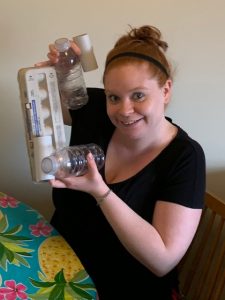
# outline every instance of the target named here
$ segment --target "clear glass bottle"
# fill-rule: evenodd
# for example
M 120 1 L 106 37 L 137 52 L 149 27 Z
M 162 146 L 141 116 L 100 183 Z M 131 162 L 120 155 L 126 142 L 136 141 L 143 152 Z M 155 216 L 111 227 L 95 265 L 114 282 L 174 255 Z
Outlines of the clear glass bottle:
M 57 178 L 64 178 L 70 175 L 79 176 L 85 175 L 88 169 L 86 155 L 91 152 L 95 160 L 97 166 L 99 170 L 104 166 L 105 156 L 103 150 L 97 145 L 93 143 L 89 144 L 65 147 L 56 151 L 51 155 L 43 159 L 41 165 L 42 170 L 44 173 L 53 175 Z
M 70 46 L 70 41 L 66 38 L 60 38 L 55 41 L 55 46 L 59 53 L 59 61 L 55 64 L 55 68 L 57 75 L 59 89 L 61 96 L 63 104 L 68 108 L 74 110 L 78 109 L 87 104 L 88 100 L 88 96 L 83 74 L 82 68 L 79 57 L 76 55 Z

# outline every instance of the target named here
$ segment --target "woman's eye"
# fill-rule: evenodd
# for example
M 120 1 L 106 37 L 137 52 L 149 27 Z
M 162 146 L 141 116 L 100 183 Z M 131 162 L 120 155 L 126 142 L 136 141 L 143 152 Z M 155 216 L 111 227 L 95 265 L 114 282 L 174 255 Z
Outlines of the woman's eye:
M 133 94 L 133 99 L 137 101 L 143 101 L 145 96 L 142 92 L 137 92 Z
M 114 95 L 107 95 L 107 100 L 111 102 L 112 103 L 117 103 L 119 101 L 119 97 L 118 97 Z

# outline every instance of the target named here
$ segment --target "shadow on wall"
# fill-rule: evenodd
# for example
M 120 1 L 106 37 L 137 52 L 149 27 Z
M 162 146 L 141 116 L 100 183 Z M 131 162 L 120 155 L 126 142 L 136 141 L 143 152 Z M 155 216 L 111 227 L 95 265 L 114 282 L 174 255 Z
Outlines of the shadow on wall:
M 207 191 L 211 193 L 219 198 L 224 201 L 225 201 L 225 168 L 221 169 L 209 169 L 207 172 Z

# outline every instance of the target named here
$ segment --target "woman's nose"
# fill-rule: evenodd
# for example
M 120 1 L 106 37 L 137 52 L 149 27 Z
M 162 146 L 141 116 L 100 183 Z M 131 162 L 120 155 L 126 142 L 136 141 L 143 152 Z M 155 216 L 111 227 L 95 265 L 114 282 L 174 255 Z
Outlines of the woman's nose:
M 133 113 L 134 109 L 133 103 L 130 100 L 126 99 L 120 102 L 119 112 L 121 115 L 125 115 L 125 116 L 130 114 Z

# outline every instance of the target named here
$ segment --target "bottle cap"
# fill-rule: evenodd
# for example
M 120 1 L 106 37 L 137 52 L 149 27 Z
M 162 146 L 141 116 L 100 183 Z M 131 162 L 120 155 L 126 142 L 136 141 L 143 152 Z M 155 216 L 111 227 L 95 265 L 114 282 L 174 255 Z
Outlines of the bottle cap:
M 56 49 L 60 52 L 63 52 L 69 49 L 70 47 L 70 41 L 66 38 L 60 38 L 55 41 L 55 45 Z
M 44 173 L 49 174 L 55 174 L 56 171 L 58 166 L 58 163 L 55 157 L 53 156 L 49 156 L 44 158 L 43 159 L 41 163 L 41 168 Z
M 80 59 L 83 70 L 86 72 L 94 70 L 98 68 L 97 62 L 94 54 L 93 47 L 92 45 L 89 37 L 88 34 L 84 34 L 73 37 L 73 40 L 81 50 L 81 54 Z
M 34 163 L 35 167 L 35 177 L 37 181 L 48 180 L 53 178 L 51 175 L 44 172 L 44 174 L 41 166 L 41 162 L 43 158 L 48 156 L 52 153 L 54 148 L 53 145 L 52 136 L 50 135 L 48 136 L 34 137 L 33 140 Z

